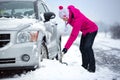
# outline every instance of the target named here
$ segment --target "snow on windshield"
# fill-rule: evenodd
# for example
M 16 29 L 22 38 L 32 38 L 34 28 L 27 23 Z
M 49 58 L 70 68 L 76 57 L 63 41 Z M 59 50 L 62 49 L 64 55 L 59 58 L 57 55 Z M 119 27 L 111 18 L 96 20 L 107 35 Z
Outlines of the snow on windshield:
M 3 17 L 10 18 L 14 17 L 17 18 L 21 18 L 25 17 L 34 18 L 35 15 L 33 14 L 35 14 L 34 9 L 34 3 L 32 2 L 26 1 L 28 2 L 24 1 L 8 1 L 10 2 L 6 1 L 8 2 L 0 2 L 0 18 Z

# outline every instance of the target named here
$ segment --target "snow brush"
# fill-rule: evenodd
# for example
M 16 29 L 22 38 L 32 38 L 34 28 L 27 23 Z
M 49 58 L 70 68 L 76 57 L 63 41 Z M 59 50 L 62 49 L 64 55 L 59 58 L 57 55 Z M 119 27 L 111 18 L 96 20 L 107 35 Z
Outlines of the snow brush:
M 65 64 L 68 65 L 68 63 L 67 62 L 63 62 L 62 60 L 64 53 L 62 52 L 60 53 L 60 57 L 59 61 L 61 64 Z

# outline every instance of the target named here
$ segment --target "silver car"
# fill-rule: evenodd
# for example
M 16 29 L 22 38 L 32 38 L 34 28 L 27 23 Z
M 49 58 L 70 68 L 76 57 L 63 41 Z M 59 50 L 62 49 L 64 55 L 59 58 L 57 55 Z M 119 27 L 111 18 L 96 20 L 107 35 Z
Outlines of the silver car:
M 40 67 L 40 63 L 43 59 L 44 58 L 51 59 L 55 59 L 53 58 L 59 59 L 59 55 L 61 50 L 61 37 L 58 32 L 57 29 L 57 23 L 51 20 L 55 18 L 55 14 L 52 12 L 50 12 L 46 4 L 41 0 L 0 0 L 0 70 L 13 69 L 35 69 L 39 67 Z

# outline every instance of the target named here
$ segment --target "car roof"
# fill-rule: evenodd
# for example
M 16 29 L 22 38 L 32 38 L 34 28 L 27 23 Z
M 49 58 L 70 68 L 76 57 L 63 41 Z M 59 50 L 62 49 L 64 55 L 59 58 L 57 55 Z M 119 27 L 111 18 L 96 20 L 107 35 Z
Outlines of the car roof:
M 45 3 L 45 0 L 0 0 L 0 2 L 11 1 L 40 1 L 44 3 Z
M 7 1 L 37 1 L 37 0 L 0 0 L 0 2 Z M 38 1 L 42 1 L 43 0 L 39 0 Z

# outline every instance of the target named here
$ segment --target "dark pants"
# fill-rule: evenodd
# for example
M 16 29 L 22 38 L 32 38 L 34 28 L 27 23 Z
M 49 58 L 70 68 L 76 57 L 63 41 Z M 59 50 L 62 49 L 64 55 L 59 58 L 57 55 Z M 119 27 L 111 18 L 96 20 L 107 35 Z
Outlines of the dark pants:
M 89 33 L 84 36 L 82 34 L 80 45 L 80 50 L 82 54 L 82 66 L 86 69 L 90 70 L 95 71 L 96 67 L 95 69 L 95 62 L 94 53 L 92 47 L 95 37 L 97 33 L 97 31 L 94 32 L 90 33 Z

